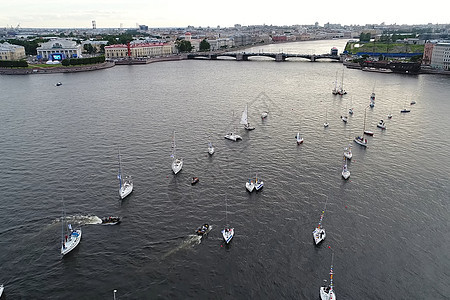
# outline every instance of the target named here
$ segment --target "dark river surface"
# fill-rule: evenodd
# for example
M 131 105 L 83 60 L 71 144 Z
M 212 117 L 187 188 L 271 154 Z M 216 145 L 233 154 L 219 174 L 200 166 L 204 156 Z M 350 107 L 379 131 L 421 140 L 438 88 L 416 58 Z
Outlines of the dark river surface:
M 116 288 L 116 299 L 319 299 L 319 287 L 327 280 L 333 251 L 335 292 L 338 299 L 449 299 L 449 258 L 450 138 L 450 76 L 383 74 L 343 68 L 342 63 L 329 61 L 310 62 L 303 59 L 275 62 L 270 59 L 253 59 L 245 63 L 227 59 L 216 61 L 190 60 L 135 66 L 121 66 L 94 72 L 0 77 L 0 165 L 2 184 L 0 219 L 0 284 L 4 284 L 6 299 L 111 299 Z M 334 45 L 342 52 L 345 40 L 330 40 L 265 46 L 246 50 L 252 51 L 326 54 Z M 83 237 L 77 248 L 62 259 L 60 253 L 63 201 L 67 217 L 75 227 L 81 226 Z M 134 192 L 122 201 L 118 198 L 117 151 L 120 146 L 123 171 L 134 178 Z M 328 236 L 320 246 L 314 246 L 312 234 L 326 201 L 327 205 L 323 223 Z M 176 177 L 171 170 L 171 142 L 174 129 L 176 133 L 177 154 L 185 159 L 183 169 Z M 350 142 L 353 148 L 353 159 L 349 162 L 350 178 L 346 181 L 341 177 L 343 150 Z M 363 131 L 366 110 L 366 128 L 375 132 L 366 150 L 351 140 Z M 256 174 L 264 181 L 264 189 L 250 194 L 245 190 L 245 181 Z M 228 222 L 235 230 L 235 236 L 228 246 L 224 244 L 220 231 L 226 223 L 225 202 Z M 249 119 L 255 130 L 247 133 L 238 122 L 247 102 L 249 106 Z M 339 82 L 344 71 L 345 97 L 331 95 L 337 71 Z M 124 220 L 117 226 L 100 226 L 98 217 L 120 215 Z M 201 240 L 193 233 L 203 222 L 212 225 L 209 235 Z M 225 140 L 223 135 L 236 126 L 243 139 L 237 142 Z M 346 125 L 340 118 L 351 106 L 355 110 Z M 207 152 L 209 139 L 215 144 L 216 152 L 211 158 Z M 367 108 L 372 90 L 376 93 L 375 108 Z M 387 129 L 382 131 L 375 126 L 381 118 L 386 121 Z M 298 147 L 295 136 L 299 131 L 305 142 Z M 193 175 L 200 178 L 198 185 L 190 186 Z M 259 118 L 264 109 L 270 111 L 266 120 Z M 404 106 L 412 108 L 410 114 L 399 113 Z M 330 127 L 323 128 L 326 114 Z

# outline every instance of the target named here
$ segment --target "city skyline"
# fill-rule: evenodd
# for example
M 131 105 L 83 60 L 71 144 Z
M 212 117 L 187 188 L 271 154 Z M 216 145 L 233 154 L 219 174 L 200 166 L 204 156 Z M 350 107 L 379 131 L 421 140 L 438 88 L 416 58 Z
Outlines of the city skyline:
M 47 1 L 43 4 L 38 2 L 27 0 L 5 3 L 0 12 L 0 27 L 45 28 L 92 28 L 92 21 L 95 19 L 97 28 L 134 28 L 137 24 L 146 25 L 151 28 L 166 27 L 185 27 L 189 26 L 202 27 L 231 27 L 237 24 L 246 25 L 271 25 L 284 26 L 313 24 L 317 21 L 321 26 L 327 23 L 347 25 L 384 24 L 402 24 L 415 25 L 432 23 L 437 24 L 448 24 L 450 21 L 444 0 L 432 0 L 427 2 L 427 6 L 434 9 L 424 9 L 422 5 L 406 5 L 399 2 L 381 0 L 370 6 L 341 4 L 342 2 L 327 0 L 311 3 L 288 0 L 281 3 L 276 3 L 264 1 L 228 1 L 221 5 L 196 5 L 178 0 L 166 1 L 157 0 L 150 2 L 139 0 L 132 2 L 112 3 L 104 0 L 94 1 L 80 0 L 75 4 L 65 2 Z

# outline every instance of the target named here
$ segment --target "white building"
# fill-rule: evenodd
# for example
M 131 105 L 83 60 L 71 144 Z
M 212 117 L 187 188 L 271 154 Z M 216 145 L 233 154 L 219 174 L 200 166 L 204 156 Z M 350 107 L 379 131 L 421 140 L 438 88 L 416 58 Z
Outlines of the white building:
M 435 69 L 448 70 L 450 70 L 450 43 L 438 43 L 434 45 L 432 52 L 431 61 L 430 66 Z
M 20 60 L 26 58 L 25 52 L 25 48 L 23 46 L 15 45 L 6 42 L 1 44 L 0 45 L 0 60 L 8 60 L 10 61 L 15 60 Z
M 64 39 L 57 39 L 47 42 L 43 43 L 37 48 L 37 52 L 38 58 L 49 59 L 49 56 L 54 53 L 59 53 L 64 54 L 66 58 L 78 57 L 82 57 L 82 48 L 81 44 L 77 44 L 75 41 Z
M 233 47 L 234 47 L 234 40 L 230 38 L 217 38 L 219 39 L 211 40 L 207 40 L 207 41 L 210 45 L 210 50 L 213 51 L 223 49 L 229 49 Z M 200 49 L 196 49 L 194 50 L 198 50 Z

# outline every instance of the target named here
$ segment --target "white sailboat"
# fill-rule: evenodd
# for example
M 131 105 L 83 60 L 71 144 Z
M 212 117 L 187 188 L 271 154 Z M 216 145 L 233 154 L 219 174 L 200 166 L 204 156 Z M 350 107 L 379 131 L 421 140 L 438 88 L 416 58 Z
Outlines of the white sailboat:
M 352 99 L 351 97 L 350 102 L 350 107 L 348 111 L 349 114 L 352 115 L 353 115 L 353 114 Z
M 246 189 L 250 192 L 252 192 L 254 190 L 255 186 L 255 185 L 253 181 L 253 179 L 249 178 L 247 182 L 246 183 Z
M 332 259 L 330 271 L 330 284 L 328 285 L 326 285 L 326 279 L 325 281 L 324 279 L 325 283 L 321 288 L 320 286 L 320 299 L 323 300 L 336 300 L 335 291 L 334 293 L 333 276 L 334 275 L 333 268 L 333 262 L 334 254 L 332 254 Z
M 212 143 L 210 141 L 208 144 L 208 153 L 211 155 L 213 155 L 215 151 L 215 149 Z
M 368 139 L 364 138 L 364 134 L 366 134 L 365 125 L 366 115 L 366 111 L 365 109 L 364 118 L 364 123 L 363 134 L 360 136 L 356 136 L 354 139 L 354 141 L 358 144 L 362 146 L 367 147 L 367 140 Z M 373 133 L 372 134 L 373 136 Z
M 339 90 L 337 84 L 337 79 L 338 71 L 336 71 L 335 85 L 332 91 L 333 96 L 334 95 L 338 95 L 339 94 Z
M 176 174 L 182 169 L 183 165 L 183 159 L 181 158 L 177 158 L 176 155 L 176 150 L 175 135 L 175 131 L 173 132 L 172 151 L 172 156 L 171 154 L 172 162 L 172 169 L 175 175 Z
M 322 211 L 319 222 L 318 226 L 314 229 L 313 234 L 314 241 L 317 246 L 320 242 L 321 242 L 326 238 L 326 234 L 325 229 L 321 226 L 322 222 L 326 208 L 326 206 L 327 202 L 326 201 L 324 209 Z
M 302 144 L 304 140 L 302 136 L 301 138 L 299 131 L 296 136 L 297 145 L 298 145 Z
M 244 125 L 244 129 L 249 130 L 253 130 L 256 128 L 252 126 L 250 126 L 250 123 L 248 121 L 248 104 L 246 104 L 246 105 L 242 114 L 242 115 L 241 119 L 240 124 Z
M 342 96 L 343 95 L 347 94 L 347 93 L 344 89 L 344 83 L 343 85 L 344 79 L 344 70 L 343 68 L 341 82 L 341 86 L 339 87 L 338 94 Z
M 255 188 L 257 191 L 261 189 L 262 187 L 263 189 L 264 183 L 259 177 L 258 179 L 257 173 L 255 176 Z
M 326 110 L 326 118 L 324 124 L 323 124 L 326 129 L 329 125 L 329 124 L 327 120 L 327 108 Z
M 81 229 L 73 230 L 71 224 L 67 224 L 67 228 L 65 228 L 66 222 L 66 217 L 64 207 L 63 210 L 63 214 L 61 222 L 62 224 L 62 234 L 61 249 L 61 253 L 63 256 L 67 254 L 71 251 L 78 245 L 80 241 L 82 236 L 82 232 Z
M 119 168 L 118 172 L 119 186 L 119 195 L 121 199 L 123 199 L 131 193 L 133 189 L 133 183 L 130 177 L 129 176 L 125 176 L 125 180 L 122 179 L 121 161 L 120 148 L 118 151 Z
M 351 159 L 352 157 L 352 153 L 351 144 L 349 144 L 349 146 L 344 148 L 344 152 L 343 154 L 347 159 Z
M 375 103 L 375 93 L 374 91 L 375 87 L 375 83 L 374 85 L 373 90 L 370 97 L 370 107 L 374 107 Z
M 236 128 L 234 126 L 234 131 L 231 131 L 227 133 L 224 137 L 225 138 L 233 141 L 242 140 L 242 137 L 239 135 L 234 132 L 236 132 Z M 233 120 L 234 118 L 234 112 L 233 114 Z
M 228 244 L 234 236 L 234 228 L 230 228 L 228 224 L 227 217 L 227 200 L 226 203 L 226 224 L 224 228 L 221 232 L 223 237 L 226 244 Z
M 0 286 L 0 299 L 2 295 L 4 290 L 4 286 L 2 283 Z
M 346 179 L 348 179 L 350 176 L 350 171 L 348 169 L 347 162 L 347 158 L 345 157 L 344 165 L 343 166 L 342 173 L 341 173 L 343 178 Z

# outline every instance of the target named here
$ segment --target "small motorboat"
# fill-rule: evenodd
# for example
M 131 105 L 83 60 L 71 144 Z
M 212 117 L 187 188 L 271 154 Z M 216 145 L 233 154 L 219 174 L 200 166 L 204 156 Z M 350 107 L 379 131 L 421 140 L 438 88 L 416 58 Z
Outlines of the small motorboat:
M 199 178 L 197 177 L 193 177 L 192 180 L 191 185 L 194 185 L 199 182 Z
M 386 125 L 384 121 L 383 120 L 379 120 L 381 121 L 377 124 L 377 127 L 382 129 L 386 129 Z
M 342 121 L 346 123 L 348 120 L 346 116 L 341 116 Z
M 392 118 L 392 114 L 389 113 L 387 116 L 389 120 L 390 119 Z
M 349 114 L 351 114 L 352 116 L 353 112 L 353 108 L 350 108 L 349 110 Z
M 252 192 L 254 190 L 255 186 L 255 185 L 252 179 L 248 179 L 248 181 L 246 183 L 246 189 L 250 192 Z
M 329 125 L 329 123 L 328 122 L 324 122 L 324 124 L 323 124 L 326 129 Z
M 57 86 L 61 86 L 63 84 L 60 82 L 58 82 L 54 85 Z
M 372 131 L 366 130 L 364 132 L 365 135 L 373 136 L 374 134 Z
M 261 118 L 264 119 L 268 116 L 268 112 L 266 111 L 265 111 L 261 114 Z
M 411 110 L 405 108 L 400 111 L 402 113 L 407 113 L 411 111 Z
M 116 217 L 110 216 L 109 217 L 105 217 L 102 219 L 102 223 L 100 224 L 105 225 L 115 225 L 120 223 L 121 221 L 120 217 Z
M 197 235 L 201 236 L 205 235 L 209 232 L 210 226 L 207 224 L 205 224 L 203 225 L 196 230 Z
M 372 100 L 369 105 L 372 109 L 373 108 L 375 104 Z
M 415 102 L 414 100 L 410 102 L 410 105 L 412 105 L 416 104 L 416 100 Z

